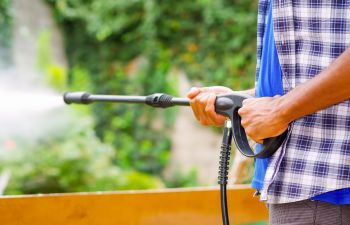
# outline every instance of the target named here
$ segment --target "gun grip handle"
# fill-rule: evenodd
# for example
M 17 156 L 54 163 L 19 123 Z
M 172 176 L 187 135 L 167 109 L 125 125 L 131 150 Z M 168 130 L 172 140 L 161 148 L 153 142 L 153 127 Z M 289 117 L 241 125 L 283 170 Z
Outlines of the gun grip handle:
M 248 157 L 261 158 L 266 158 L 272 156 L 278 149 L 284 141 L 287 135 L 287 131 L 277 137 L 273 137 L 265 139 L 263 143 L 264 147 L 260 152 L 256 153 L 252 150 L 249 144 L 247 136 L 244 129 L 241 125 L 241 118 L 238 113 L 239 108 L 242 107 L 243 100 L 247 98 L 251 98 L 251 96 L 238 93 L 231 94 L 227 94 L 218 96 L 215 103 L 215 108 L 216 112 L 223 115 L 228 116 L 231 121 L 232 127 L 233 137 L 238 150 L 244 155 Z

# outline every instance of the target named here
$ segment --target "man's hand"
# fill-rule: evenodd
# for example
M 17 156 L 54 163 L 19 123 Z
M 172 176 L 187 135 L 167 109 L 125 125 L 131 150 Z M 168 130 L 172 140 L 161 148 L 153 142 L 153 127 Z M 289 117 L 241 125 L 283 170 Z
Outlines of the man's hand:
M 263 140 L 270 137 L 274 137 L 279 135 L 283 133 L 288 127 L 289 121 L 284 119 L 282 111 L 278 109 L 280 109 L 281 96 L 277 96 L 273 97 L 253 98 L 243 100 L 243 105 L 238 112 L 241 117 L 241 123 L 244 128 L 247 135 L 255 141 L 262 144 Z
M 288 121 L 283 118 L 283 115 L 279 109 L 281 98 L 279 95 L 274 97 L 254 98 L 250 98 L 243 101 L 243 105 L 238 114 L 241 116 L 241 123 L 245 130 L 247 135 L 255 141 L 259 143 L 262 143 L 264 139 L 277 136 L 283 133 L 288 127 Z M 209 125 L 222 126 L 227 118 L 215 112 L 215 105 L 216 96 L 222 94 L 233 93 L 234 91 L 226 87 L 220 86 L 213 86 L 211 87 L 204 87 L 200 88 L 194 87 L 188 92 L 187 96 L 190 100 L 192 109 L 197 120 L 203 125 Z M 250 95 L 254 95 L 254 89 L 243 91 Z
M 211 87 L 200 87 L 202 88 L 193 87 L 187 94 L 187 96 L 190 100 L 191 106 L 194 114 L 197 120 L 203 125 L 209 125 L 222 126 L 227 118 L 216 113 L 214 103 L 215 105 L 216 96 L 219 94 L 223 94 L 232 93 L 233 91 L 227 87 L 219 86 L 213 86 Z

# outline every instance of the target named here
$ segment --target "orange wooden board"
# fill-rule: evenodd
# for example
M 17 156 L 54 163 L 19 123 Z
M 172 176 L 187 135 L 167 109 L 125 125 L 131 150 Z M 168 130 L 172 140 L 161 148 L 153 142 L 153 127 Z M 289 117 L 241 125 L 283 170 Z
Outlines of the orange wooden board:
M 170 189 L 147 191 L 135 191 L 88 193 L 62 194 L 48 195 L 14 196 L 0 198 L 0 223 L 4 225 L 198 225 L 221 225 L 220 197 L 218 188 L 192 188 L 190 189 Z M 246 186 L 239 186 L 228 189 L 228 201 L 231 224 L 241 224 L 267 220 L 267 209 L 258 199 L 252 197 L 254 192 L 252 189 Z

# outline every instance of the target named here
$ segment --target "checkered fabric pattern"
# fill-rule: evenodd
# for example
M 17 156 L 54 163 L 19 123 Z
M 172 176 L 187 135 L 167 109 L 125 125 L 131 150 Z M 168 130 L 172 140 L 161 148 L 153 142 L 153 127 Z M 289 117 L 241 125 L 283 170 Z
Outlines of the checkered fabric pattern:
M 299 201 L 333 190 L 350 187 L 350 99 L 323 110 L 296 120 L 290 125 L 287 139 L 278 151 L 272 156 L 266 173 L 264 187 L 261 193 L 261 199 L 270 203 L 283 203 Z M 302 83 L 316 76 L 346 50 L 350 43 L 350 0 L 273 0 L 273 10 L 274 32 L 277 49 L 283 75 L 283 88 L 286 93 Z M 265 21 L 269 0 L 260 0 L 259 4 L 258 19 L 257 71 L 259 71 L 263 37 L 265 28 Z

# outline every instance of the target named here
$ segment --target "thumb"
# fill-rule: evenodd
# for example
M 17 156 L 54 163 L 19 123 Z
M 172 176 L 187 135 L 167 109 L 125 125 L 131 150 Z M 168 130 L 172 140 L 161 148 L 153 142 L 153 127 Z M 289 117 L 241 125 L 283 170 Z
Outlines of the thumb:
M 198 95 L 200 93 L 200 89 L 196 87 L 192 87 L 188 93 L 187 92 L 187 97 L 191 99 Z

